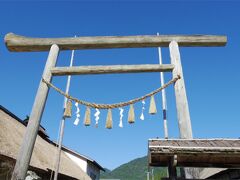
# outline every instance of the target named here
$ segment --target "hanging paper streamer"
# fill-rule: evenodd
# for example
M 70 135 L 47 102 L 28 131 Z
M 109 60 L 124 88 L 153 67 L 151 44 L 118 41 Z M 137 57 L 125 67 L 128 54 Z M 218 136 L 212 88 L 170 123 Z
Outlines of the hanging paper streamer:
M 122 121 L 123 117 L 123 113 L 124 109 L 123 108 L 119 108 L 120 112 L 120 116 L 119 127 L 122 128 L 123 126 L 123 122 Z
M 76 102 L 75 105 L 76 109 L 76 113 L 74 114 L 76 114 L 76 118 L 74 122 L 74 125 L 78 125 L 80 120 L 80 110 L 78 104 L 78 102 Z
M 108 129 L 112 129 L 112 114 L 111 109 L 108 109 L 108 112 L 106 122 L 106 126 L 104 126 Z
M 67 103 L 66 107 L 64 111 L 64 117 L 66 118 L 70 118 L 72 114 L 72 104 L 71 100 L 68 100 Z
M 144 120 L 144 114 L 145 106 L 145 102 L 146 101 L 142 100 L 142 110 L 140 118 L 142 120 Z
M 151 96 L 150 104 L 149 111 L 150 114 L 156 114 L 157 112 L 156 105 L 155 101 L 154 96 Z
M 128 123 L 132 124 L 133 123 L 135 122 L 135 117 L 134 108 L 133 104 L 131 104 L 129 109 L 128 116 Z
M 90 107 L 87 107 L 86 109 L 84 121 L 84 125 L 86 126 L 90 126 L 91 122 L 91 118 L 90 120 L 91 114 Z
M 98 108 L 94 109 L 96 110 L 95 115 L 94 113 L 96 123 L 95 121 L 95 127 L 98 127 L 98 124 L 100 112 Z

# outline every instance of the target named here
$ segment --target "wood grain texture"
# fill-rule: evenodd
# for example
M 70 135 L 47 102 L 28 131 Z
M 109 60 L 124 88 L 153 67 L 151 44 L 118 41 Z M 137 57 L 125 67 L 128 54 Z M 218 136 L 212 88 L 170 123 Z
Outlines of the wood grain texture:
M 177 162 L 177 155 L 173 155 L 172 157 L 171 155 L 170 162 L 168 168 L 169 179 L 170 178 L 172 180 L 176 180 L 177 178 L 177 172 L 176 168 Z
M 150 158 L 150 164 L 154 166 L 166 166 L 169 164 L 170 158 L 177 154 L 178 158 L 178 166 L 193 167 L 240 167 L 240 139 L 208 139 L 210 140 L 202 139 L 193 139 L 189 140 L 185 139 L 186 140 L 178 139 L 180 140 L 172 139 L 167 140 L 163 139 L 155 139 L 153 140 L 149 140 L 148 144 L 148 150 Z
M 185 139 L 191 139 L 193 138 L 192 131 L 190 115 L 188 104 L 187 96 L 186 92 L 184 79 L 182 67 L 181 62 L 180 52 L 179 49 L 178 44 L 176 41 L 172 41 L 169 46 L 170 53 L 171 63 L 175 65 L 175 67 L 173 71 L 173 77 L 180 75 L 181 79 L 178 80 L 174 85 L 175 94 L 176 102 L 177 113 L 179 130 L 180 132 L 180 138 Z M 197 174 L 194 169 L 184 168 L 183 172 L 185 172 L 185 177 L 188 178 L 198 178 L 198 177 L 193 175 Z
M 39 86 L 35 99 L 30 116 L 25 135 L 24 136 L 16 162 L 12 177 L 12 180 L 24 180 L 27 172 L 31 157 L 36 139 L 41 119 L 45 105 L 49 90 L 49 88 L 41 79 Z M 51 82 L 52 76 L 50 70 L 50 69 L 56 65 L 56 63 L 59 51 L 59 47 L 56 45 L 52 45 L 49 54 L 42 77 L 48 81 Z
M 154 64 L 148 64 L 144 65 L 122 65 L 102 66 L 85 66 L 65 67 L 55 67 L 51 69 L 52 75 L 56 76 L 71 75 L 75 75 L 94 74 L 100 74 L 119 73 L 132 73 L 151 72 L 170 72 L 174 69 L 174 65 L 168 64 L 164 65 Z
M 19 52 L 26 51 L 48 51 L 52 44 L 57 44 L 61 50 L 86 49 L 94 49 L 117 48 L 128 48 L 151 47 L 168 47 L 171 41 L 177 41 L 180 46 L 192 47 L 197 46 L 225 46 L 227 41 L 227 36 L 205 35 L 162 35 L 158 36 L 154 35 L 149 35 L 127 36 L 106 36 L 84 37 L 79 37 L 73 38 L 75 37 L 63 38 L 35 38 L 27 37 L 16 35 L 12 33 L 8 33 L 5 37 L 5 43 L 7 47 L 10 51 L 15 51 Z
M 171 63 L 175 65 L 175 67 L 173 71 L 173 77 L 180 75 L 181 79 L 180 79 L 175 83 L 174 87 L 175 91 L 176 103 L 177 112 L 178 122 L 180 133 L 180 138 L 185 139 L 191 139 L 193 138 L 192 131 L 190 115 L 189 110 L 187 97 L 186 92 L 184 79 L 181 62 L 180 54 L 178 44 L 176 41 L 172 41 L 169 46 L 170 51 Z

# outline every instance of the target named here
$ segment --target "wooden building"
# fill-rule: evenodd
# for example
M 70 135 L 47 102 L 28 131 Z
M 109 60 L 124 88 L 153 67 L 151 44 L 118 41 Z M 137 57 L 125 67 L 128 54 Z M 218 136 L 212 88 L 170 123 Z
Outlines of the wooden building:
M 11 179 L 11 174 L 13 170 L 16 159 L 26 128 L 27 120 L 23 121 L 4 107 L 0 105 L 0 179 L 6 180 Z M 97 162 L 91 159 L 65 147 L 62 147 L 61 158 L 60 173 L 58 177 L 59 180 L 63 179 L 66 180 L 78 179 L 85 180 L 98 180 L 100 175 L 100 170 L 104 170 Z M 55 161 L 55 156 L 57 152 L 56 145 L 54 142 L 49 139 L 43 127 L 40 127 L 39 130 L 36 143 L 34 149 L 29 168 L 30 172 L 28 174 L 36 173 L 35 174 L 43 179 L 50 179 L 51 174 L 53 174 L 54 165 Z
M 220 179 L 225 180 L 236 179 L 240 179 L 240 169 L 238 169 L 240 166 L 240 139 L 150 139 L 149 142 L 148 148 L 149 164 L 151 166 L 169 166 L 169 175 L 175 175 L 169 179 L 174 179 L 177 175 L 176 167 L 181 167 L 194 168 L 189 170 L 194 170 L 189 174 L 195 173 L 193 176 L 199 179 Z

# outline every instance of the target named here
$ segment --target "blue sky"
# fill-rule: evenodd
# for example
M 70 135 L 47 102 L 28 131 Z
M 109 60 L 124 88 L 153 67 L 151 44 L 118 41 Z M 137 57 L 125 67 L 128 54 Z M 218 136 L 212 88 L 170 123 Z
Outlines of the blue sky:
M 192 123 L 194 138 L 215 138 L 220 137 L 239 138 L 240 116 L 239 104 L 240 100 L 239 66 L 240 30 L 240 3 L 236 1 L 132 1 L 92 1 L 88 2 L 84 1 L 56 2 L 38 1 L 34 2 L 28 1 L 0 1 L 0 20 L 1 24 L 0 35 L 1 40 L 0 47 L 0 78 L 1 84 L 0 103 L 21 118 L 25 118 L 30 112 L 47 57 L 48 52 L 16 53 L 7 51 L 3 39 L 6 33 L 13 32 L 20 35 L 36 37 L 71 37 L 75 35 L 81 36 L 118 35 L 153 35 L 157 33 L 164 34 L 206 34 L 227 35 L 229 41 L 225 47 L 210 47 L 180 48 Z M 157 137 L 163 137 L 163 125 L 161 109 L 161 97 L 159 93 L 156 97 L 158 112 L 154 117 L 145 113 L 146 121 L 136 119 L 136 123 L 132 125 L 127 124 L 127 112 L 129 108 L 125 108 L 124 121 L 124 128 L 118 128 L 119 114 L 118 110 L 113 110 L 114 127 L 111 131 L 104 128 L 106 116 L 106 111 L 101 111 L 99 128 L 94 128 L 94 119 L 92 110 L 92 127 L 83 127 L 84 107 L 80 106 L 81 112 L 81 122 L 77 127 L 73 125 L 74 117 L 66 121 L 64 140 L 64 145 L 92 158 L 105 167 L 112 169 L 130 160 L 147 154 L 147 139 Z M 126 100 L 146 94 L 160 86 L 159 73 L 142 73 L 134 74 L 96 75 L 74 76 L 71 83 L 70 94 L 81 99 L 101 103 L 112 103 Z M 75 53 L 74 65 L 101 65 L 124 64 L 151 64 L 158 63 L 157 48 L 151 48 L 141 49 L 136 49 L 86 50 L 80 50 Z M 57 94 L 54 90 L 50 90 L 49 96 L 41 123 L 46 129 L 51 139 L 56 140 L 62 112 L 63 97 Z M 174 91 L 172 86 L 167 89 L 169 137 L 177 138 L 179 133 L 177 124 Z M 58 66 L 68 66 L 70 59 L 70 51 L 60 52 Z M 64 90 L 66 82 L 66 77 L 54 77 L 53 83 Z M 163 48 L 163 63 L 169 63 L 169 48 Z M 141 104 L 137 103 L 135 107 L 137 117 L 140 116 Z M 166 72 L 166 80 L 171 79 L 171 75 Z M 146 108 L 150 101 L 146 101 Z

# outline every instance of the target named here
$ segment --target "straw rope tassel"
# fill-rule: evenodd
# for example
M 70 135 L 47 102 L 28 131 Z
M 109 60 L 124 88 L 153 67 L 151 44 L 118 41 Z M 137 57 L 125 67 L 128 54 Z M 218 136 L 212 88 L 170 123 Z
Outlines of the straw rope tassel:
M 150 104 L 149 111 L 150 114 L 156 114 L 157 112 L 156 105 L 155 101 L 154 96 L 151 96 Z
M 67 118 L 71 118 L 72 114 L 72 102 L 73 101 L 69 100 L 68 99 L 66 107 L 64 111 L 64 117 Z
M 108 109 L 108 112 L 106 122 L 106 126 L 104 126 L 108 129 L 112 129 L 112 113 L 111 109 Z
M 91 122 L 91 117 L 90 119 L 91 115 L 90 107 L 87 107 L 86 109 L 84 121 L 84 125 L 86 126 L 90 126 Z
M 131 104 L 129 109 L 128 116 L 128 123 L 130 123 L 130 124 L 135 122 L 135 117 L 134 108 L 133 104 Z

